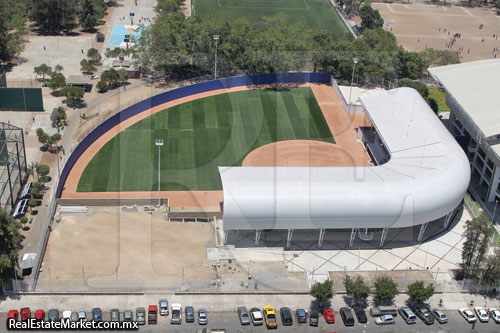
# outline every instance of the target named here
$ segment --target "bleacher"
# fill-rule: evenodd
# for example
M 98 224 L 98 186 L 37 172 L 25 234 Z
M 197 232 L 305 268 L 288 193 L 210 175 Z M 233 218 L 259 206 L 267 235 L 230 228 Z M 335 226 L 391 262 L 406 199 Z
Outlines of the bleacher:
M 22 189 L 19 193 L 19 199 L 30 199 L 31 195 L 30 196 L 30 191 L 32 184 L 32 182 L 30 181 L 25 184 Z
M 19 200 L 14 211 L 13 216 L 16 219 L 18 219 L 22 217 L 26 214 L 28 206 L 29 200 L 30 199 L 21 199 L 23 200 Z

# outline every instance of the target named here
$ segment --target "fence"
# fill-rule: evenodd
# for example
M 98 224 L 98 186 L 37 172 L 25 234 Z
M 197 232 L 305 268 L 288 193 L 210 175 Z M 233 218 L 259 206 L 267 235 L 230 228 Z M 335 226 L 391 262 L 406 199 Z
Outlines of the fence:
M 477 217 L 479 216 L 481 212 L 481 208 L 477 202 L 472 199 L 468 193 L 466 193 L 464 197 L 464 201 L 469 212 L 473 217 Z

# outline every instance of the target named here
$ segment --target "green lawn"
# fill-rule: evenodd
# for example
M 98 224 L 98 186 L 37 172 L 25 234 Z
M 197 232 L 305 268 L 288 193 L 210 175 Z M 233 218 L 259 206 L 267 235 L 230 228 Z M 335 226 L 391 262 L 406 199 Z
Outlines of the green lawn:
M 238 166 L 249 152 L 263 145 L 276 141 L 296 139 L 308 139 L 335 142 L 310 87 L 300 87 L 279 91 L 269 89 L 244 91 L 218 95 L 197 100 L 179 105 L 157 113 L 135 124 L 119 134 L 105 145 L 92 160 L 84 171 L 77 188 L 77 192 L 134 191 L 148 191 L 157 189 L 158 157 L 158 150 L 154 142 L 156 138 L 164 139 L 165 144 L 161 151 L 161 190 L 222 190 L 218 166 Z
M 326 30 L 344 32 L 350 32 L 339 15 L 329 2 L 329 0 L 194 0 L 194 15 L 202 15 L 212 14 L 221 19 L 228 21 L 232 21 L 237 18 L 245 17 L 250 21 L 256 23 L 262 22 L 262 17 L 267 16 L 274 16 L 279 12 L 283 12 L 289 16 L 289 22 L 296 22 L 303 19 L 308 27 L 314 30 Z
M 433 98 L 437 101 L 439 109 L 442 112 L 450 112 L 450 110 L 446 103 L 446 92 L 442 92 L 437 89 L 439 88 L 434 87 L 430 86 L 432 87 L 428 87 L 429 93 L 429 98 Z

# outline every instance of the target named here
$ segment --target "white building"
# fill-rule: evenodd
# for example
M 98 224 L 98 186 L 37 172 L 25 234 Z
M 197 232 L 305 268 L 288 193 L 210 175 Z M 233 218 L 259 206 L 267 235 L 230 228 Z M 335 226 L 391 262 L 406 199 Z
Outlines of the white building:
M 326 230 L 351 230 L 350 247 L 358 230 L 381 230 L 380 246 L 384 243 L 389 228 L 404 228 L 420 226 L 418 237 L 420 242 L 429 222 L 441 220 L 445 229 L 462 201 L 469 184 L 470 176 L 469 162 L 464 152 L 416 90 L 409 88 L 401 88 L 360 97 L 361 103 L 372 124 L 384 149 L 372 150 L 371 155 L 388 154 L 375 159 L 386 163 L 369 167 L 219 167 L 224 193 L 224 235 L 233 230 L 254 230 L 257 244 L 262 230 L 287 230 L 287 247 L 290 243 L 295 229 L 316 229 L 319 235 L 318 245 L 321 246 Z
M 448 130 L 459 139 L 465 146 L 471 167 L 472 175 L 471 187 L 481 200 L 492 202 L 500 198 L 500 108 L 498 101 L 500 94 L 500 59 L 492 59 L 432 68 L 428 70 L 432 77 L 442 85 L 447 93 L 447 103 L 451 111 Z

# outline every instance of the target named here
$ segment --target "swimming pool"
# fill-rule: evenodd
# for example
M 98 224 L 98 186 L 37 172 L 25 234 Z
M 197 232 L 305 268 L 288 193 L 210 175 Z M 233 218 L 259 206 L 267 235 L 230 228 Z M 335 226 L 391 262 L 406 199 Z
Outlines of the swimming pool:
M 145 27 L 134 25 L 128 25 L 114 24 L 110 39 L 108 44 L 111 46 L 125 46 L 126 44 L 124 41 L 125 35 L 133 35 L 133 38 L 137 40 L 141 34 L 141 30 Z

